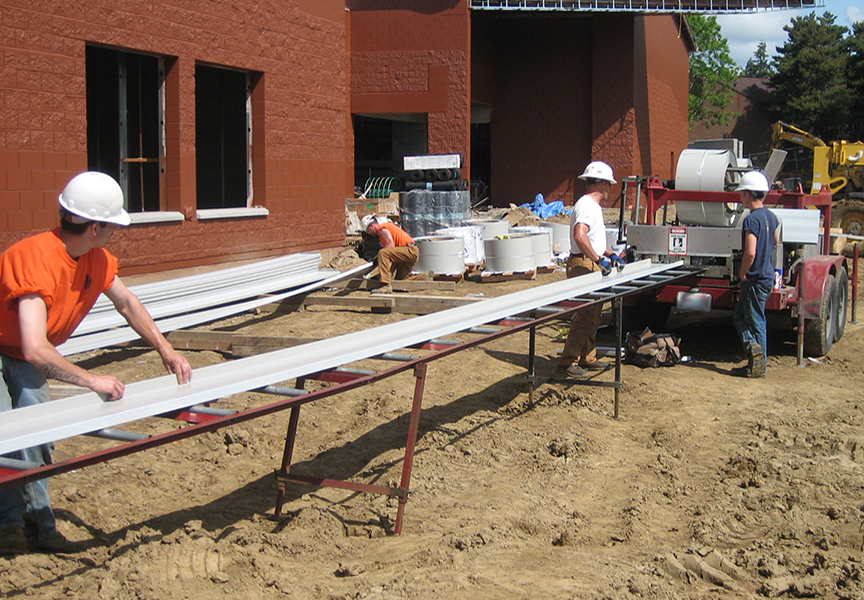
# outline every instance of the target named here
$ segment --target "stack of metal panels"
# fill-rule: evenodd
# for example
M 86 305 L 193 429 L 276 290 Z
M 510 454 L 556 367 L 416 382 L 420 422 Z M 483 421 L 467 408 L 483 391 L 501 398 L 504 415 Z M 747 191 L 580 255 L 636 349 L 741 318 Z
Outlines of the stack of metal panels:
M 322 257 L 317 253 L 301 253 L 191 276 L 130 287 L 155 319 L 160 330 L 165 332 L 226 317 L 299 293 L 304 293 L 321 286 L 323 281 L 342 277 L 338 271 L 317 270 Z M 106 297 L 102 297 L 77 329 L 70 340 L 57 348 L 62 354 L 68 355 L 137 339 L 136 335 Z

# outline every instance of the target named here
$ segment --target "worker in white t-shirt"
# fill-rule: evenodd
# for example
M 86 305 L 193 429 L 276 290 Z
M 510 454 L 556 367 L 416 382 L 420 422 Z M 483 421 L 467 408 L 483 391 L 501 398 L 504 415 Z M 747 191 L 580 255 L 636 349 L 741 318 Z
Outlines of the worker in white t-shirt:
M 602 205 L 608 198 L 612 185 L 616 183 L 612 168 L 603 161 L 595 161 L 588 164 L 579 179 L 584 180 L 587 186 L 586 192 L 576 203 L 572 212 L 570 226 L 571 248 L 567 264 L 567 277 L 571 278 L 595 271 L 608 275 L 614 267 L 623 268 L 624 260 L 607 247 Z M 558 369 L 575 378 L 587 378 L 591 371 L 603 371 L 612 364 L 596 359 L 596 336 L 603 304 L 598 303 L 575 312 L 563 352 L 558 363 Z

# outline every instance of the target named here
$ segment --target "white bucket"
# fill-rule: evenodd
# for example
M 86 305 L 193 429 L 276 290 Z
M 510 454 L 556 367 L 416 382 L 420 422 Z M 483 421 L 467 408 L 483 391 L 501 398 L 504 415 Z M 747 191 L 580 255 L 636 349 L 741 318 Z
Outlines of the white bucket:
M 423 272 L 430 271 L 436 275 L 462 274 L 465 270 L 463 238 L 458 237 L 440 236 L 416 237 L 415 239 L 419 252 L 419 259 L 414 268 L 416 272 Z
M 544 267 L 554 264 L 554 255 L 552 249 L 552 231 L 547 228 L 542 228 L 538 226 L 519 226 L 510 229 L 511 235 L 516 234 L 522 234 L 531 236 L 532 240 L 535 260 L 535 267 Z
M 533 271 L 535 267 L 535 260 L 533 236 L 529 234 L 517 234 L 503 239 L 491 238 L 484 241 L 486 257 L 486 270 L 492 272 L 524 272 Z
M 479 226 L 465 226 L 461 227 L 453 227 L 440 229 L 435 232 L 435 236 L 444 236 L 461 237 L 464 241 L 464 259 L 466 265 L 481 265 L 485 260 L 485 252 L 483 238 L 483 228 Z
M 569 254 L 571 242 L 570 237 L 570 229 L 569 224 L 565 223 L 551 222 L 540 221 L 539 227 L 551 230 L 552 234 L 553 253 L 556 255 L 563 254 Z
M 501 219 L 472 219 L 463 221 L 464 225 L 479 226 L 483 228 L 483 238 L 484 240 L 496 237 L 496 236 L 507 235 L 510 225 L 508 221 Z

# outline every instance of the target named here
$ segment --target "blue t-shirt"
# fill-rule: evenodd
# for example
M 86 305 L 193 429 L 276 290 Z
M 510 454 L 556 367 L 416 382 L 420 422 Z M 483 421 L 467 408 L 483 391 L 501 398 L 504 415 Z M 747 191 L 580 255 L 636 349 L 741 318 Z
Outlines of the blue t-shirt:
M 761 207 L 751 211 L 742 224 L 742 249 L 744 245 L 747 232 L 751 233 L 757 238 L 755 260 L 746 274 L 747 279 L 760 284 L 774 286 L 774 274 L 773 253 L 775 238 L 775 232 L 779 223 L 777 217 L 767 208 Z

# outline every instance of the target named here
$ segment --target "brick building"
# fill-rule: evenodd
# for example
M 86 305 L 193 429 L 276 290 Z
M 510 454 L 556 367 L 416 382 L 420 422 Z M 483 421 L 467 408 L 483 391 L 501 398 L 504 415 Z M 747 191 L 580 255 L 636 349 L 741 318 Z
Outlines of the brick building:
M 592 157 L 610 161 L 618 175 L 671 172 L 675 156 L 687 143 L 687 70 L 690 45 L 685 22 L 677 15 L 575 8 L 573 2 L 517 2 L 518 7 L 570 6 L 570 10 L 493 10 L 486 0 L 265 0 L 248 4 L 224 0 L 80 1 L 0 0 L 0 247 L 57 224 L 57 195 L 71 175 L 89 168 L 111 172 L 123 185 L 134 224 L 116 235 L 111 248 L 121 259 L 121 274 L 128 275 L 338 247 L 344 242 L 344 202 L 371 173 L 398 174 L 403 154 L 461 152 L 466 158 L 465 176 L 491 184 L 496 205 L 531 201 L 536 193 L 570 202 L 581 191 L 574 178 Z

